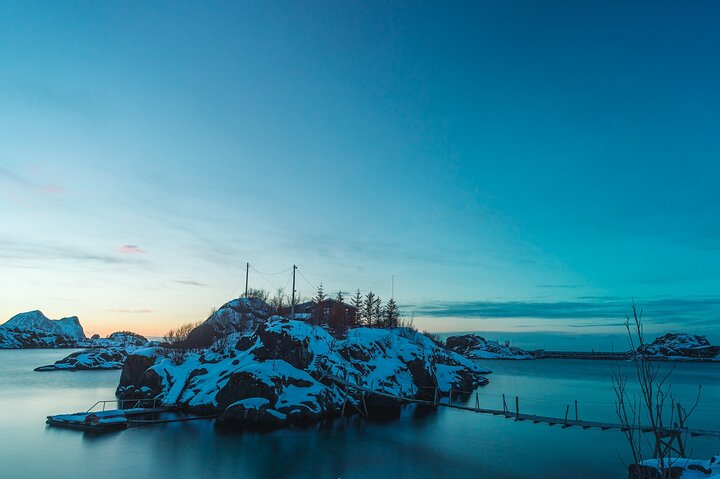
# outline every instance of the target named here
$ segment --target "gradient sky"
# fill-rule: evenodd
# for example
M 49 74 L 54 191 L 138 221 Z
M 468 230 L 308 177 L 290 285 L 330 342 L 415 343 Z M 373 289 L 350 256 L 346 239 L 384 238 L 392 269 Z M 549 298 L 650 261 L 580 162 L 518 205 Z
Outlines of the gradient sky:
M 198 319 L 243 290 L 245 261 L 267 274 L 299 264 L 298 290 L 307 296 L 321 280 L 329 291 L 374 290 L 387 299 L 395 274 L 397 299 L 420 327 L 436 330 L 541 330 L 618 328 L 633 297 L 644 307 L 653 331 L 685 329 L 717 337 L 720 314 L 720 61 L 720 4 L 713 1 L 500 2 L 31 2 L 2 2 L 0 14 L 0 320 L 29 309 L 41 309 L 51 317 L 78 315 L 89 333 L 128 329 L 155 336 L 182 322 Z M 252 271 L 251 286 L 269 289 L 286 285 L 290 273 L 262 276 Z

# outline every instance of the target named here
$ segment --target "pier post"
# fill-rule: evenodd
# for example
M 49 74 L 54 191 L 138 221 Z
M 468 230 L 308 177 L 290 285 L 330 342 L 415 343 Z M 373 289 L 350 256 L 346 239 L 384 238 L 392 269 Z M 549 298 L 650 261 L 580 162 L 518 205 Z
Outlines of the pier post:
M 505 394 L 502 394 L 503 406 L 503 412 L 507 412 L 508 410 L 506 402 Z
M 479 401 L 479 395 L 476 391 L 476 399 L 475 403 L 476 411 L 478 411 L 478 413 L 480 408 Z
M 564 421 L 566 424 L 567 422 L 569 411 L 569 405 L 570 404 L 566 405 L 566 409 Z
M 519 420 L 519 397 L 517 396 L 515 397 L 516 415 L 516 420 Z
M 574 401 L 575 409 L 575 420 L 578 421 L 578 401 L 576 400 Z

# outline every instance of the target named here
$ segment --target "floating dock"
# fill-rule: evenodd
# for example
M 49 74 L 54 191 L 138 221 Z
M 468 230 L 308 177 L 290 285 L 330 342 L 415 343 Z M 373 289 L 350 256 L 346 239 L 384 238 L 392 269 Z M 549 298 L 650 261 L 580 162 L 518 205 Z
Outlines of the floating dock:
M 178 408 L 172 406 L 164 405 L 158 400 L 151 400 L 134 399 L 130 400 L 117 400 L 99 401 L 86 411 L 76 413 L 47 416 L 46 424 L 51 426 L 100 433 L 121 430 L 130 427 L 133 423 L 133 419 L 148 415 L 171 411 Z M 108 404 L 118 405 L 121 409 L 105 409 Z

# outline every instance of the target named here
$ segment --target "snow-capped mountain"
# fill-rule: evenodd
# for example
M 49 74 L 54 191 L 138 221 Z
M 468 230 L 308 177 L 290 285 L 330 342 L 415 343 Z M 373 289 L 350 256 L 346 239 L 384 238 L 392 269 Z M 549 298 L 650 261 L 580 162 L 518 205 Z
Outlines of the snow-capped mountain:
M 65 348 L 80 347 L 87 339 L 77 317 L 75 316 L 54 320 L 49 319 L 41 312 L 36 310 L 15 315 L 0 326 L 0 349 L 52 348 Z
M 39 310 L 31 311 L 17 314 L 0 326 L 0 328 L 12 330 L 27 331 L 36 330 L 58 335 L 67 336 L 76 340 L 81 341 L 87 339 L 78 318 L 75 316 L 68 317 L 56 320 L 52 320 L 48 318 Z

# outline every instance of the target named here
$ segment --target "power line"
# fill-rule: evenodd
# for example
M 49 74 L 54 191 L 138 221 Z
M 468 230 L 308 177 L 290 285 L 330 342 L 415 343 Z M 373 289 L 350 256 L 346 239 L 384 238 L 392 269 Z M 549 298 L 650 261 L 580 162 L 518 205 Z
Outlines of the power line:
M 257 273 L 264 276 L 274 276 L 282 274 L 292 270 L 292 267 L 279 272 L 273 273 L 263 273 L 257 270 L 254 266 L 250 265 L 250 268 Z

